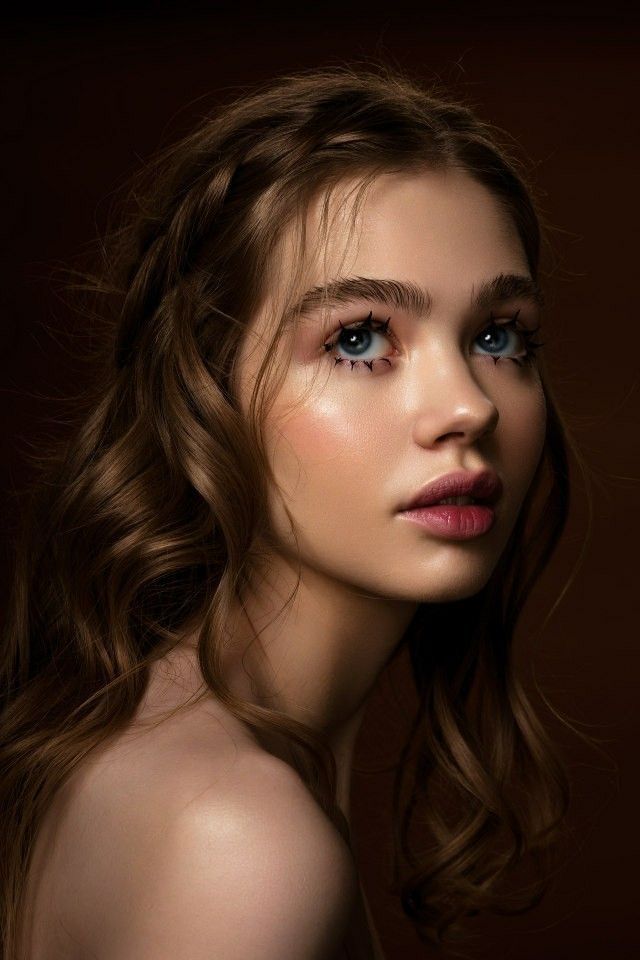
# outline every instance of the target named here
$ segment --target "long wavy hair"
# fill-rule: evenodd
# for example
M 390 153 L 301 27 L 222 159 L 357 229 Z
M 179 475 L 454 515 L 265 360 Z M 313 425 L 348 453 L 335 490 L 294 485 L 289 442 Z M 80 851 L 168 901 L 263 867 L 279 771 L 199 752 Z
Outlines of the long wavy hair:
M 514 222 L 533 278 L 538 278 L 543 219 L 516 155 L 502 134 L 436 85 L 426 86 L 394 69 L 346 66 L 288 76 L 244 94 L 156 158 L 133 183 L 117 223 L 101 246 L 106 256 L 91 280 L 91 309 L 103 335 L 88 359 L 96 365 L 91 387 L 74 399 L 75 419 L 68 436 L 38 451 L 39 470 L 22 513 L 1 656 L 0 779 L 0 918 L 4 958 L 16 958 L 27 876 L 38 828 L 56 792 L 89 753 L 127 727 L 144 695 L 152 665 L 195 627 L 205 696 L 213 695 L 257 737 L 275 738 L 326 813 L 350 843 L 349 829 L 336 801 L 336 763 L 324 735 L 282 713 L 238 698 L 229 691 L 220 665 L 225 623 L 275 541 L 267 509 L 269 484 L 275 483 L 264 448 L 262 422 L 279 380 L 272 374 L 275 349 L 290 318 L 286 303 L 256 380 L 248 417 L 240 409 L 234 379 L 239 346 L 277 268 L 275 252 L 285 229 L 301 225 L 312 198 L 352 179 L 363 187 L 384 172 L 458 169 L 489 189 Z M 436 945 L 454 941 L 467 917 L 483 909 L 512 913 L 532 908 L 549 885 L 547 858 L 565 823 L 571 793 L 565 767 L 513 668 L 513 635 L 521 610 L 562 535 L 569 509 L 568 437 L 539 352 L 537 360 L 546 398 L 546 441 L 541 460 L 509 542 L 484 589 L 457 602 L 421 605 L 391 660 L 408 649 L 416 696 L 415 715 L 394 775 L 394 891 L 422 940 Z M 518 898 L 500 891 L 500 884 L 524 858 L 538 866 L 535 883 Z M 419 856 L 408 835 L 416 816 L 431 840 Z

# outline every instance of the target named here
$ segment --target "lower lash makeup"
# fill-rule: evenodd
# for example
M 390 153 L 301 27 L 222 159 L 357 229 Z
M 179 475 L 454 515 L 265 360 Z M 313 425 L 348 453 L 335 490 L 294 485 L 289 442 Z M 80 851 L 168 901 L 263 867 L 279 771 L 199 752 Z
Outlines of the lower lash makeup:
M 490 322 L 483 333 L 492 328 L 499 330 L 507 329 L 514 330 L 520 334 L 525 346 L 525 353 L 516 357 L 493 356 L 489 352 L 483 355 L 492 357 L 495 365 L 500 360 L 511 360 L 519 366 L 530 365 L 533 361 L 536 350 L 543 346 L 545 342 L 536 342 L 533 338 L 540 328 L 540 324 L 532 330 L 521 327 L 518 323 L 519 309 L 508 322 L 501 324 L 496 322 L 494 316 L 490 313 Z M 363 330 L 381 333 L 394 342 L 396 336 L 389 329 L 390 317 L 385 321 L 380 321 L 373 318 L 373 311 L 370 311 L 366 318 L 356 323 L 345 326 L 339 321 L 341 332 L 332 340 L 323 344 L 324 350 L 329 353 L 334 350 L 343 334 Z M 363 364 L 373 373 L 373 364 L 385 362 L 392 367 L 391 360 L 387 357 L 368 359 L 343 357 L 332 354 L 334 360 L 334 364 L 349 363 L 351 371 L 359 364 Z

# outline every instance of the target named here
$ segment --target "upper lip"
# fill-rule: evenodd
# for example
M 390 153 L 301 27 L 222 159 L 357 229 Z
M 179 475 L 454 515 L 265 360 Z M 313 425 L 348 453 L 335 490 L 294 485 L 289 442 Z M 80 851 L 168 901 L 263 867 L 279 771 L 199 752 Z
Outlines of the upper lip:
M 488 504 L 494 504 L 499 498 L 502 492 L 502 482 L 496 473 L 490 469 L 484 469 L 476 473 L 465 471 L 453 472 L 435 479 L 422 487 L 414 497 L 399 510 L 407 510 L 433 504 L 439 501 L 450 497 L 466 495 Z

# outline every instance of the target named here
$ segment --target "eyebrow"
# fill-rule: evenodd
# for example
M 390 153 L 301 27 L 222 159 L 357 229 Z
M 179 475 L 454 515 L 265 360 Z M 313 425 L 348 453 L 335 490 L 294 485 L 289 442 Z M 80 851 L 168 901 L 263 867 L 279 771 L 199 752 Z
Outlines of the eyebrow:
M 356 276 L 332 280 L 328 284 L 314 286 L 303 295 L 289 313 L 289 317 L 296 315 L 307 317 L 318 308 L 340 306 L 359 300 L 382 302 L 394 308 L 424 317 L 428 316 L 432 308 L 432 297 L 429 291 L 412 282 Z M 481 282 L 476 291 L 473 287 L 469 305 L 473 308 L 486 309 L 500 302 L 517 298 L 527 300 L 542 309 L 545 303 L 543 291 L 534 279 L 525 275 L 502 273 L 494 277 Z

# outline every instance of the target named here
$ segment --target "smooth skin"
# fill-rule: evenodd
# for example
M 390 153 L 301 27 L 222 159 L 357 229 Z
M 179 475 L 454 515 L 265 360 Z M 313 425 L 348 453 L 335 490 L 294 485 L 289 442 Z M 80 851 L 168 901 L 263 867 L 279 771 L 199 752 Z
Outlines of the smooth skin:
M 507 214 L 487 190 L 462 172 L 429 172 L 380 176 L 371 186 L 359 218 L 356 242 L 349 235 L 349 183 L 335 193 L 330 206 L 336 217 L 326 249 L 313 248 L 304 288 L 347 276 L 411 282 L 428 292 L 429 311 L 401 311 L 384 302 L 356 301 L 323 314 L 313 310 L 290 335 L 292 354 L 285 381 L 267 420 L 267 449 L 281 493 L 294 519 L 302 563 L 298 597 L 284 615 L 278 612 L 298 579 L 292 532 L 276 491 L 271 491 L 272 516 L 283 549 L 271 559 L 260 588 L 245 601 L 261 641 L 248 645 L 252 635 L 241 611 L 232 618 L 226 673 L 231 689 L 253 702 L 272 705 L 327 732 L 338 762 L 340 804 L 348 820 L 350 774 L 356 738 L 369 694 L 420 603 L 448 601 L 473 595 L 487 582 L 507 542 L 536 469 L 544 443 L 546 404 L 536 364 L 520 366 L 507 358 L 522 353 L 523 341 L 511 333 L 499 363 L 481 345 L 480 336 L 490 325 L 489 310 L 470 306 L 480 284 L 502 274 L 530 275 L 522 245 Z M 363 944 L 361 957 L 382 958 L 348 847 L 291 768 L 258 748 L 244 727 L 212 698 L 141 737 L 124 739 L 67 792 L 56 857 L 42 855 L 39 915 L 43 933 L 27 960 L 96 956 L 96 960 L 316 960 L 335 960 L 348 932 Z M 445 540 L 412 525 L 397 509 L 426 482 L 455 470 L 477 471 L 488 465 L 500 475 L 504 490 L 491 531 L 468 541 Z M 192 636 L 156 667 L 139 715 L 139 723 L 184 700 L 202 685 Z M 278 290 L 275 283 L 250 327 L 240 356 L 238 395 L 246 411 L 253 381 L 269 337 Z M 371 333 L 365 358 L 378 360 L 370 368 L 334 360 L 358 356 L 344 336 L 331 352 L 324 349 L 346 325 L 360 322 L 371 310 L 393 330 L 393 338 Z M 493 316 L 501 323 L 515 315 L 531 330 L 539 323 L 538 306 L 526 298 L 492 304 Z M 57 955 L 47 932 L 55 915 L 69 931 L 66 950 Z M 279 256 L 283 277 L 292 271 L 297 251 L 287 233 Z M 318 230 L 320 199 L 308 210 L 309 237 Z M 309 386 L 304 405 L 294 407 Z

